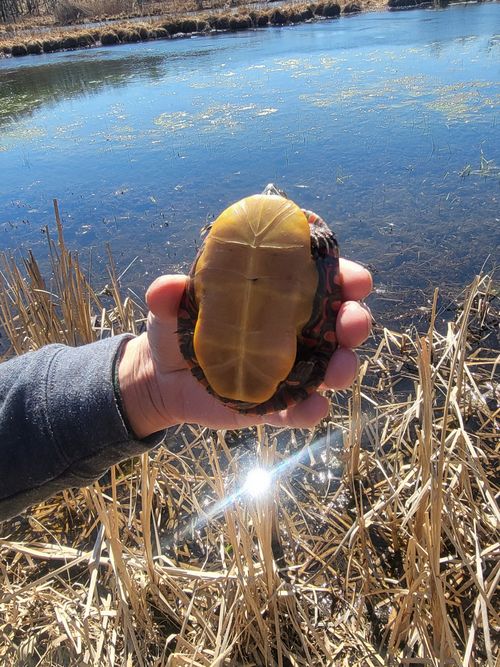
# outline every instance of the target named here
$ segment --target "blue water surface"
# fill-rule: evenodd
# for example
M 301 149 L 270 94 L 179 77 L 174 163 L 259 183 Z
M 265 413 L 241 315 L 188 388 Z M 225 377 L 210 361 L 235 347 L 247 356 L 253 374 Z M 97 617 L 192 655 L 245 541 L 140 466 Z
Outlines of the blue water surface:
M 199 244 L 199 229 L 235 199 L 260 191 L 272 180 L 300 205 L 315 210 L 335 228 L 344 256 L 361 260 L 374 270 L 377 289 L 376 309 L 387 314 L 405 304 L 422 302 L 436 285 L 463 286 L 484 264 L 489 269 L 499 257 L 500 191 L 500 4 L 481 4 L 408 12 L 373 13 L 297 26 L 77 51 L 0 61 L 0 248 L 25 250 L 33 246 L 41 256 L 45 225 L 53 226 L 52 199 L 59 199 L 67 243 L 85 256 L 91 251 L 93 270 L 99 273 L 109 242 L 120 271 L 136 258 L 126 278 L 138 290 L 162 272 L 187 270 Z

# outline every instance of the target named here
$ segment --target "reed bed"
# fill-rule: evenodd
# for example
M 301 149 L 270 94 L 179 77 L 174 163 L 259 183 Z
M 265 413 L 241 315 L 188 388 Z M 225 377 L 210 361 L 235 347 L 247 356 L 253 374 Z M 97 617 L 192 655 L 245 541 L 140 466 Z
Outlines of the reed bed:
M 331 414 L 313 433 L 262 428 L 235 433 L 185 426 L 170 430 L 164 444 L 148 455 L 114 466 L 106 477 L 87 489 L 66 491 L 0 527 L 0 663 L 7 665 L 138 665 L 142 666 L 303 665 L 494 665 L 498 657 L 499 510 L 498 505 L 500 367 L 498 294 L 491 276 L 480 276 L 465 290 L 455 322 L 441 323 L 435 297 L 427 332 L 397 332 L 378 327 L 363 352 L 359 377 L 352 391 L 333 394 Z M 91 286 L 77 256 L 67 250 L 60 225 L 57 242 L 49 239 L 50 277 L 42 278 L 36 259 L 3 257 L 1 311 L 2 326 L 15 354 L 59 339 L 73 345 L 128 329 L 138 332 L 143 322 L 137 298 L 123 295 L 111 264 L 109 285 L 98 294 Z M 249 470 L 260 470 L 250 486 L 245 483 Z M 267 492 L 252 495 L 260 482 Z
M 162 18 L 158 16 L 140 17 L 140 22 L 135 21 L 132 15 L 106 21 L 96 18 L 101 24 L 96 27 L 89 17 L 87 23 L 59 27 L 55 25 L 42 34 L 39 29 L 15 28 L 0 31 L 0 56 L 13 57 L 51 53 L 56 51 L 116 45 L 149 40 L 177 38 L 194 34 L 209 34 L 213 32 L 235 31 L 296 24 L 307 21 L 338 18 L 341 13 L 350 14 L 365 10 L 382 9 L 387 5 L 375 4 L 386 0 L 365 0 L 339 3 L 333 0 L 305 3 L 300 0 L 292 0 L 275 8 L 265 5 L 257 6 L 245 3 L 222 7 L 216 2 L 203 5 L 191 10 L 189 5 L 171 5 Z

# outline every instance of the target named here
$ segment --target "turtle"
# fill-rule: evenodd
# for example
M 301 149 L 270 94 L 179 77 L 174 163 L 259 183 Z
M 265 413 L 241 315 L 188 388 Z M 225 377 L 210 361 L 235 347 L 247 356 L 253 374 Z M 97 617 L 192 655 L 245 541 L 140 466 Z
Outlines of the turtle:
M 321 217 L 310 210 L 302 209 L 273 184 L 269 184 L 261 194 L 251 195 L 227 207 L 208 228 L 205 238 L 192 266 L 179 306 L 177 328 L 179 347 L 193 375 L 208 391 L 230 407 L 242 413 L 265 414 L 285 409 L 307 398 L 323 381 L 329 360 L 337 346 L 336 319 L 342 300 L 339 270 L 339 250 L 335 235 Z

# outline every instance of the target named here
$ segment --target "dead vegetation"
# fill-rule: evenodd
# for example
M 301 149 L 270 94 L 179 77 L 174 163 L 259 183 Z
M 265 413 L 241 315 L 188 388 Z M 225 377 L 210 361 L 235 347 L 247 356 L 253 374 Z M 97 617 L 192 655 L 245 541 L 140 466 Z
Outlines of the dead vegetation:
M 267 430 L 233 433 L 186 427 L 169 433 L 164 445 L 147 455 L 114 467 L 106 477 L 88 489 L 65 492 L 0 527 L 0 661 L 6 665 L 360 665 L 494 665 L 498 655 L 499 512 L 498 508 L 499 404 L 498 293 L 490 276 L 481 276 L 466 290 L 455 321 L 438 328 L 434 306 L 425 335 L 378 328 L 364 352 L 359 378 L 351 393 L 333 395 L 331 417 L 313 433 Z M 0 311 L 3 328 L 16 354 L 56 340 L 76 344 L 143 325 L 134 295 L 122 298 L 116 273 L 111 269 L 109 285 L 99 294 L 91 287 L 77 257 L 65 248 L 60 225 L 58 243 L 50 242 L 51 276 L 43 279 L 35 259 L 3 257 Z M 257 466 L 271 473 L 270 492 L 254 497 L 248 494 L 244 482 L 247 472 Z
M 315 3 L 292 2 L 273 8 L 266 5 L 251 8 L 245 4 L 232 7 L 221 6 L 217 1 L 190 9 L 185 5 L 169 5 L 161 17 L 139 17 L 130 12 L 114 16 L 112 21 L 106 16 L 92 16 L 83 12 L 81 21 L 71 21 L 76 25 L 66 26 L 53 25 L 42 33 L 38 28 L 26 29 L 23 25 L 17 26 L 9 24 L 8 29 L 0 30 L 0 56 L 23 56 L 97 46 L 104 46 L 157 39 L 164 39 L 214 31 L 233 31 L 262 28 L 268 26 L 292 25 L 306 21 L 337 18 L 342 13 L 349 14 L 376 6 L 380 8 L 379 0 L 366 0 L 362 3 L 345 2 L 341 4 L 329 0 Z

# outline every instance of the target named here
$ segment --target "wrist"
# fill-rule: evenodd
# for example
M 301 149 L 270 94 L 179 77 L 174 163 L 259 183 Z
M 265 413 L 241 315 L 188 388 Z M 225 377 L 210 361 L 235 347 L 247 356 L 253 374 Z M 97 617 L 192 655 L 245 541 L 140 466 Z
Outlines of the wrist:
M 157 385 L 153 360 L 150 355 L 146 334 L 124 341 L 118 363 L 118 371 L 117 375 L 124 420 L 138 440 L 171 426 L 163 408 L 162 397 Z

